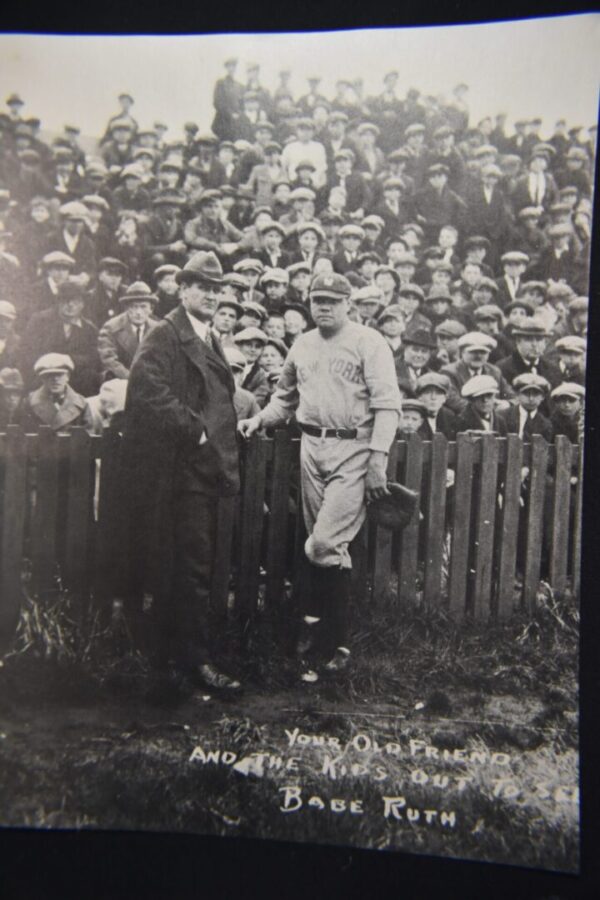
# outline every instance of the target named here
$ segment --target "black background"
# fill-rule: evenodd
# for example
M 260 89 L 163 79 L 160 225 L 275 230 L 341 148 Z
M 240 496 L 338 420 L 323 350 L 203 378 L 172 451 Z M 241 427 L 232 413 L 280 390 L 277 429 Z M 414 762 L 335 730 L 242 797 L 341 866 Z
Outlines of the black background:
M 582 595 L 582 873 L 578 877 L 517 868 L 391 853 L 236 839 L 109 832 L 82 833 L 16 830 L 0 831 L 0 899 L 5 900 L 41 900 L 76 897 L 80 900 L 122 900 L 134 898 L 277 897 L 374 897 L 422 900 L 439 897 L 448 900 L 519 900 L 567 900 L 600 896 L 600 804 L 598 766 L 600 673 L 598 643 L 600 636 L 600 595 L 595 560 L 600 532 L 599 448 L 600 402 L 595 386 L 600 382 L 600 314 L 592 302 L 588 375 L 586 469 Z M 154 1 L 46 2 L 43 7 L 13 0 L 13 8 L 3 8 L 3 31 L 66 33 L 180 33 L 306 30 L 451 24 L 516 19 L 590 11 L 594 8 L 583 4 L 506 2 L 488 5 L 467 0 L 442 3 L 425 0 L 385 4 L 378 0 L 305 0 L 301 3 L 284 0 L 248 2 L 241 0 L 205 0 L 195 8 Z M 599 253 L 596 239 L 593 256 L 591 296 L 598 302 Z M 600 230 L 596 203 L 595 234 Z M 532 71 L 532 80 L 544 75 Z

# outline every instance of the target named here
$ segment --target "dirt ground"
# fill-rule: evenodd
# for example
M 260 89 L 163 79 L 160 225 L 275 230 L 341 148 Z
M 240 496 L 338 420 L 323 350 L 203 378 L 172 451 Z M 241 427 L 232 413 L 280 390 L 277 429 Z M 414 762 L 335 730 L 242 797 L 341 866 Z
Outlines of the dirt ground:
M 244 695 L 226 699 L 198 692 L 167 703 L 145 693 L 148 677 L 135 657 L 122 657 L 110 671 L 95 669 L 94 663 L 44 657 L 36 644 L 6 657 L 0 671 L 0 819 L 4 824 L 51 828 L 101 828 L 161 830 L 261 837 L 401 850 L 571 871 L 578 868 L 577 644 L 573 618 L 555 604 L 533 623 L 514 622 L 492 634 L 453 628 L 444 620 L 407 613 L 391 635 L 374 622 L 359 621 L 355 632 L 356 654 L 352 672 L 318 685 L 298 685 L 286 660 L 276 654 L 270 629 L 260 629 L 244 671 Z

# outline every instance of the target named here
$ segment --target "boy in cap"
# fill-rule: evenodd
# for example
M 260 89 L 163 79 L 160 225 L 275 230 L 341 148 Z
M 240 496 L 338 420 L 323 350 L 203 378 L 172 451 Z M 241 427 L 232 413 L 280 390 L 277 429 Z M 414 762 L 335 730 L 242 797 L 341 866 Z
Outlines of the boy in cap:
M 212 326 L 218 337 L 221 345 L 224 349 L 235 346 L 234 334 L 239 321 L 244 311 L 240 302 L 231 294 L 222 293 L 219 299 L 217 309 L 214 314 L 212 321 Z
M 404 397 L 402 400 L 402 406 L 399 424 L 397 434 L 398 438 L 402 439 L 413 433 L 420 433 L 425 423 L 427 412 L 425 405 L 422 401 L 416 398 Z
M 555 436 L 564 435 L 568 437 L 572 444 L 578 444 L 583 440 L 584 418 L 584 408 L 585 388 L 579 384 L 568 382 L 564 382 L 552 390 L 551 394 L 552 408 L 550 419 Z
M 90 320 L 98 327 L 102 326 L 107 320 L 118 314 L 120 297 L 124 280 L 127 274 L 127 267 L 120 259 L 113 257 L 103 257 L 98 264 L 98 272 L 96 284 L 87 295 L 87 307 Z
M 98 335 L 98 350 L 101 362 L 103 381 L 114 378 L 127 379 L 134 358 L 143 340 L 159 321 L 152 316 L 158 299 L 144 282 L 138 281 L 129 286 L 119 299 L 120 306 L 123 311 L 105 322 Z
M 266 269 L 260 279 L 259 283 L 265 294 L 264 305 L 268 314 L 275 311 L 281 311 L 286 300 L 289 284 L 289 274 L 285 269 L 277 267 Z
M 461 395 L 467 405 L 457 418 L 456 427 L 457 434 L 470 431 L 494 433 L 504 437 L 507 433 L 507 426 L 495 408 L 499 387 L 495 379 L 490 375 L 481 374 L 471 378 L 462 386 Z
M 241 352 L 246 360 L 240 383 L 241 387 L 251 392 L 255 397 L 260 408 L 264 407 L 268 401 L 270 393 L 269 386 L 266 376 L 260 364 L 260 358 L 262 351 L 268 340 L 267 336 L 261 329 L 251 326 L 243 329 L 235 334 L 234 339 L 235 345 Z
M 85 233 L 88 214 L 87 209 L 84 204 L 78 201 L 73 201 L 60 206 L 61 228 L 50 237 L 47 247 L 47 252 L 58 251 L 65 253 L 72 257 L 74 261 L 73 272 L 80 276 L 80 280 L 87 285 L 96 271 L 97 262 L 95 245 L 91 238 Z
M 233 397 L 233 402 L 236 414 L 237 420 L 247 418 L 257 414 L 261 410 L 254 394 L 241 386 L 246 365 L 246 358 L 242 352 L 233 345 L 224 347 L 224 354 L 232 372 L 235 384 L 235 391 Z
M 423 403 L 426 409 L 426 417 L 418 433 L 426 440 L 431 440 L 434 434 L 438 432 L 443 434 L 449 440 L 455 440 L 456 434 L 456 426 L 457 416 L 445 406 L 450 387 L 449 379 L 443 374 L 432 372 L 427 372 L 418 378 L 415 391 L 417 399 Z
M 358 321 L 367 326 L 375 327 L 375 322 L 383 304 L 383 296 L 381 290 L 374 284 L 370 284 L 353 292 L 352 298 L 358 312 L 359 317 Z
M 550 391 L 550 384 L 546 379 L 539 375 L 532 373 L 526 373 L 516 376 L 512 383 L 515 394 L 516 403 L 510 405 L 508 409 L 501 413 L 506 425 L 508 433 L 517 434 L 523 441 L 530 441 L 533 434 L 541 435 L 549 444 L 553 439 L 553 429 L 550 421 L 540 410 Z
M 350 271 L 356 271 L 359 255 L 359 248 L 365 236 L 363 229 L 358 225 L 349 223 L 340 228 L 338 236 L 341 247 L 333 257 L 332 261 L 335 272 L 341 274 L 345 274 Z
M 304 304 L 308 304 L 308 296 L 312 273 L 309 262 L 304 261 L 299 261 L 288 266 L 287 270 L 289 277 L 289 284 L 288 297 L 291 302 Z
M 316 187 L 320 187 L 326 182 L 327 160 L 324 146 L 321 142 L 314 140 L 315 126 L 312 120 L 307 118 L 300 118 L 296 124 L 296 138 L 287 143 L 283 150 L 281 160 L 282 166 L 289 181 L 293 182 L 299 162 L 310 161 L 315 167 L 313 179 Z
M 534 316 L 525 320 L 522 324 L 513 328 L 512 333 L 515 348 L 511 354 L 498 361 L 498 367 L 507 381 L 512 384 L 515 377 L 526 372 L 533 372 L 542 376 L 554 387 L 563 379 L 555 364 L 548 360 L 545 354 L 550 336 L 543 321 Z
M 568 335 L 556 341 L 554 345 L 554 349 L 558 354 L 558 368 L 561 374 L 563 381 L 585 385 L 586 359 L 587 342 L 585 338 L 574 335 Z
M 91 428 L 91 418 L 86 399 L 74 390 L 69 383 L 74 367 L 73 361 L 68 355 L 60 353 L 46 353 L 36 360 L 34 367 L 34 373 L 41 386 L 29 394 L 23 403 L 22 412 L 22 420 L 25 430 L 37 431 L 40 425 L 47 425 L 57 432 L 63 432 L 78 426 Z
M 177 274 L 181 271 L 180 267 L 174 264 L 164 264 L 159 266 L 154 270 L 152 279 L 155 286 L 154 292 L 157 298 L 157 302 L 154 314 L 157 319 L 162 319 L 178 305 L 179 299 L 178 295 L 179 287 L 177 280 Z
M 283 313 L 285 332 L 284 341 L 287 347 L 291 347 L 297 338 L 312 327 L 312 322 L 308 307 L 302 304 L 286 303 L 281 310 Z
M 529 257 L 521 251 L 510 251 L 505 253 L 501 256 L 501 260 L 503 271 L 503 276 L 497 280 L 498 290 L 496 303 L 502 308 L 515 300 L 520 293 L 522 278 L 530 262 Z
M 202 192 L 197 202 L 198 215 L 188 220 L 184 227 L 184 239 L 188 247 L 197 250 L 210 251 L 216 254 L 218 258 L 229 259 L 238 249 L 243 236 L 241 231 L 236 228 L 227 220 L 223 220 L 221 216 L 221 192 L 213 189 L 207 189 Z
M 459 357 L 458 339 L 466 333 L 466 327 L 459 321 L 447 318 L 434 328 L 434 332 L 437 348 L 435 355 L 432 359 L 431 364 L 435 371 L 443 365 L 447 365 L 457 361 Z
M 429 364 L 436 345 L 429 330 L 418 329 L 411 332 L 405 331 L 403 335 L 404 355 L 403 363 L 396 365 L 398 385 L 402 396 L 415 397 L 417 384 L 421 376 L 432 371 Z

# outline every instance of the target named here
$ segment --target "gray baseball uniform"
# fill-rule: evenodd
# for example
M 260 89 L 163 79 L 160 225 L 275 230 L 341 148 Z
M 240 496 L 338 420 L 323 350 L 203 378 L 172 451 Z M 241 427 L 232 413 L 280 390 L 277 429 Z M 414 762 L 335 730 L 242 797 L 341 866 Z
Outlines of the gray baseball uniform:
M 400 398 L 392 352 L 388 344 L 377 331 L 349 320 L 335 335 L 325 339 L 316 328 L 299 337 L 294 343 L 287 357 L 275 392 L 269 404 L 260 414 L 262 425 L 269 426 L 287 420 L 295 410 L 298 423 L 325 429 L 357 429 L 356 439 L 302 435 L 301 450 L 301 483 L 304 518 L 308 534 L 305 549 L 308 560 L 317 566 L 351 568 L 348 546 L 359 530 L 365 518 L 365 478 L 371 450 L 389 451 L 389 445 L 378 446 L 373 434 L 375 411 L 381 409 L 400 411 Z

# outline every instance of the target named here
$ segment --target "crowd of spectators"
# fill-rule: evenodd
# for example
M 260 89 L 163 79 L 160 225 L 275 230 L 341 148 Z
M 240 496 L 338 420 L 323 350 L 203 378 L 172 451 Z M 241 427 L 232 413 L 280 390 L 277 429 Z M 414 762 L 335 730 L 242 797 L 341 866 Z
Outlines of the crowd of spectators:
M 352 319 L 381 331 L 393 351 L 404 407 L 401 428 L 429 438 L 438 430 L 452 440 L 459 431 L 470 430 L 580 439 L 584 396 L 589 267 L 596 130 L 561 120 L 545 133 L 540 119 L 517 121 L 509 134 L 504 113 L 470 121 L 467 84 L 457 85 L 449 101 L 411 89 L 399 96 L 399 72 L 386 73 L 381 94 L 365 98 L 361 81 L 338 80 L 334 98 L 321 95 L 319 77 L 309 78 L 305 94 L 293 97 L 287 70 L 271 91 L 261 84 L 259 66 L 248 64 L 245 83 L 235 78 L 240 64 L 231 58 L 214 89 L 214 118 L 210 132 L 185 122 L 182 140 L 170 139 L 172 123 L 137 124 L 134 97 L 119 95 L 119 110 L 99 132 L 93 154 L 83 152 L 79 127 L 67 123 L 62 134 L 45 142 L 40 119 L 28 116 L 23 99 L 12 93 L 0 118 L 0 430 L 13 422 L 34 431 L 41 423 L 59 431 L 80 424 L 99 434 L 123 407 L 130 366 L 141 340 L 178 302 L 178 273 L 196 250 L 214 251 L 225 273 L 213 326 L 236 377 L 238 417 L 246 417 L 269 400 L 290 345 L 311 325 L 309 290 L 314 274 L 341 273 L 352 283 Z

